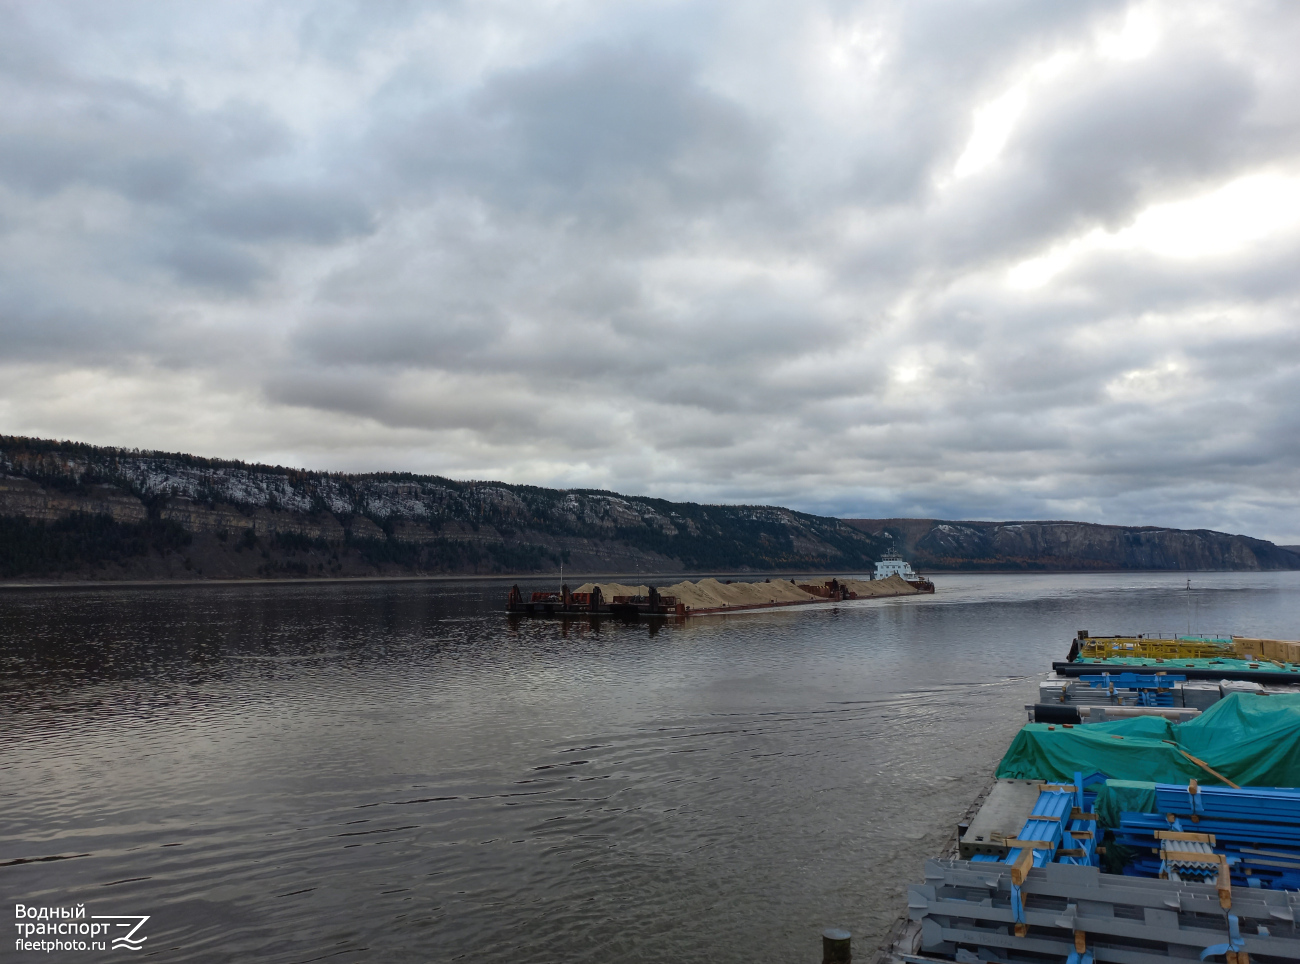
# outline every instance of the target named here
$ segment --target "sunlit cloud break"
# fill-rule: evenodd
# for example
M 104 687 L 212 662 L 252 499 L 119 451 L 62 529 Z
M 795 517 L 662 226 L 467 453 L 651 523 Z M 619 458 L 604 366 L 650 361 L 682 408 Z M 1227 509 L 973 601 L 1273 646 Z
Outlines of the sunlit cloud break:
M 0 11 L 0 431 L 341 470 L 395 469 L 706 501 L 775 503 L 840 515 L 1035 518 L 1219 528 L 1298 544 L 1300 239 L 1300 10 L 1286 3 L 888 3 L 364 4 L 339 1 L 211 6 L 16 2 Z

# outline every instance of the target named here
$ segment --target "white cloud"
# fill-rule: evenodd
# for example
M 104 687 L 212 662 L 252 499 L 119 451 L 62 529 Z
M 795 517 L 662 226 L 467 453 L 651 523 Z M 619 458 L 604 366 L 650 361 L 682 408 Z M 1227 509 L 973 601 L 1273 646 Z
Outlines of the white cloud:
M 987 167 L 998 158 L 1011 135 L 1014 125 L 1023 112 L 1027 101 L 1027 92 L 1023 86 L 1017 86 L 975 111 L 972 134 L 954 169 L 954 177 L 959 178 L 967 177 Z
M 1118 60 L 1139 60 L 1151 54 L 1159 41 L 1162 33 L 1159 18 L 1159 8 L 1157 4 L 1139 4 L 1129 8 L 1117 25 L 1111 25 L 1099 31 L 1096 41 L 1096 52 L 1107 58 Z
M 1300 230 L 1300 177 L 1273 173 L 1247 175 L 1199 196 L 1153 205 L 1137 213 L 1131 224 L 1117 231 L 1095 229 L 1082 236 L 1055 245 L 1047 252 L 1017 263 L 1009 272 L 1008 281 L 1015 288 L 1041 288 L 1082 259 L 1099 252 L 1131 252 L 1181 260 L 1217 260 L 1243 254 L 1249 247 L 1275 243 Z
M 1259 174 L 1241 178 L 1207 194 L 1181 201 L 1155 205 L 1141 212 L 1130 227 L 1115 234 L 1111 243 L 1115 248 L 1144 250 L 1170 258 L 1213 258 L 1237 253 L 1247 246 L 1272 239 L 1300 228 L 1300 177 L 1271 174 Z

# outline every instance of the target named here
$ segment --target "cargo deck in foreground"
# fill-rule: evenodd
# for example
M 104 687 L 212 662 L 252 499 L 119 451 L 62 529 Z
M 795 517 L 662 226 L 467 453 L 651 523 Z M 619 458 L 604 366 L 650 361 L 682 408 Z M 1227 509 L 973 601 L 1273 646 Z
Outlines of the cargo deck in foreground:
M 884 959 L 919 964 L 929 961 L 1152 964 L 1195 960 L 1266 964 L 1300 959 L 1300 642 L 1194 637 L 1118 637 L 1092 639 L 1080 632 L 1069 655 L 1040 686 L 1039 700 L 998 767 L 995 781 L 971 820 L 960 827 L 955 852 L 926 861 L 923 881 L 909 887 L 906 925 Z

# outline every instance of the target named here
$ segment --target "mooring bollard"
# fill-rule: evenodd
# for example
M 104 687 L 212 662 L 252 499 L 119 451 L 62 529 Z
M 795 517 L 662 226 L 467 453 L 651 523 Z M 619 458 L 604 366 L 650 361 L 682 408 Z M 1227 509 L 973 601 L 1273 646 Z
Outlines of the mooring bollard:
M 828 928 L 823 931 L 823 964 L 851 964 L 851 934 L 847 930 L 835 928 Z

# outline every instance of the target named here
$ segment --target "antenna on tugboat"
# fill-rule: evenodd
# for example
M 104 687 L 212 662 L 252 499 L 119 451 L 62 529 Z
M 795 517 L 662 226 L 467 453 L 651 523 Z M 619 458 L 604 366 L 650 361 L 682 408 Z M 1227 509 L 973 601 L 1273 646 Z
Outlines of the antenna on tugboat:
M 1186 584 L 1186 595 L 1188 622 L 1188 635 L 1191 636 L 1192 623 L 1191 620 L 1191 582 L 1189 577 Z

